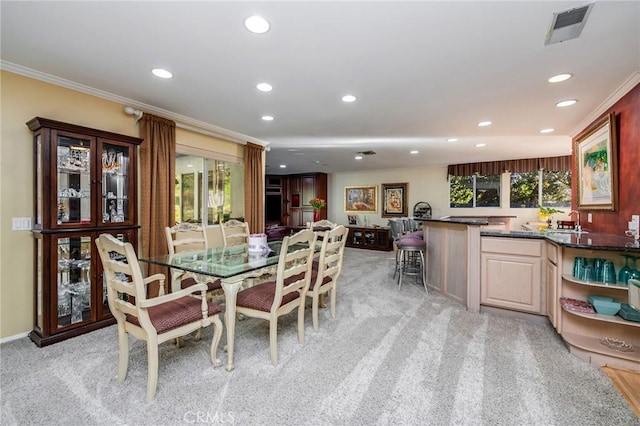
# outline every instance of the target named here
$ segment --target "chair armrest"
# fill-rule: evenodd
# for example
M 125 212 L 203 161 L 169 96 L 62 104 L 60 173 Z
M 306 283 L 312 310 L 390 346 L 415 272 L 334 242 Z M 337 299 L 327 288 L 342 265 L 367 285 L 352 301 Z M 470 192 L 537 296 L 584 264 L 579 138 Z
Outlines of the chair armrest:
M 159 281 L 159 295 L 162 295 L 167 293 L 167 288 L 166 288 L 168 284 L 166 281 L 166 279 L 165 275 L 161 273 L 158 273 L 145 278 L 143 278 L 143 282 L 147 287 L 151 282 L 158 281 Z
M 148 299 L 143 300 L 138 302 L 138 306 L 142 308 L 146 308 L 158 305 L 178 299 L 198 292 L 201 293 L 201 297 L 206 298 L 207 285 L 204 283 L 199 283 L 178 291 Z

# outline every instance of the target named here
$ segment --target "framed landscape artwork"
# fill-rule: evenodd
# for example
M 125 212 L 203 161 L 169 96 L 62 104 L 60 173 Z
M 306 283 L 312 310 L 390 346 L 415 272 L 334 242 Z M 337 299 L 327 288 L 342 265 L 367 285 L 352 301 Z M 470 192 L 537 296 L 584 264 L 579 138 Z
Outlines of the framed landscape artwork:
M 377 186 L 349 186 L 345 188 L 345 213 L 377 213 Z
M 407 217 L 407 191 L 408 183 L 391 183 L 389 184 L 382 184 L 382 217 Z
M 578 195 L 577 200 L 577 207 L 581 209 L 596 210 L 610 210 L 615 211 L 617 207 L 617 136 L 614 113 L 610 113 L 595 123 L 576 139 L 574 150 L 576 161 Z

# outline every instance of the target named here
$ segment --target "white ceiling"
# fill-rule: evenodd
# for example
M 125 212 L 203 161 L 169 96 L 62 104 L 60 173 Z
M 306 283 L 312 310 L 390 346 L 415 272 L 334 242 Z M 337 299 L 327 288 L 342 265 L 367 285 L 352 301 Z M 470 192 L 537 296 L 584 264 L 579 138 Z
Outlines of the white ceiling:
M 595 5 L 579 38 L 547 46 L 543 44 L 554 13 L 585 5 L 587 1 L 485 1 L 233 2 L 31 2 L 2 0 L 0 4 L 2 68 L 42 78 L 62 79 L 102 91 L 147 112 L 164 112 L 187 123 L 228 130 L 249 140 L 268 142 L 267 173 L 340 172 L 570 154 L 570 138 L 592 121 L 616 92 L 636 82 L 640 71 L 640 1 L 599 1 Z M 272 29 L 262 36 L 249 33 L 242 25 L 244 19 L 258 13 L 269 21 Z M 154 78 L 149 72 L 152 67 L 164 67 L 176 75 L 171 81 Z M 573 79 L 551 86 L 546 78 L 561 72 L 574 73 Z M 554 103 L 571 97 L 579 100 L 575 106 L 559 109 Z M 265 80 L 275 87 L 271 93 L 257 92 L 255 85 Z M 376 150 L 377 155 L 354 161 L 357 151 Z M 357 103 L 345 104 L 339 98 L 348 92 L 358 97 Z M 481 120 L 492 120 L 492 127 L 476 127 Z M 540 135 L 540 129 L 554 127 L 552 135 Z M 259 118 L 267 113 L 276 119 L 266 123 Z M 459 142 L 445 143 L 448 137 L 459 137 Z M 474 148 L 480 142 L 488 144 L 483 148 Z

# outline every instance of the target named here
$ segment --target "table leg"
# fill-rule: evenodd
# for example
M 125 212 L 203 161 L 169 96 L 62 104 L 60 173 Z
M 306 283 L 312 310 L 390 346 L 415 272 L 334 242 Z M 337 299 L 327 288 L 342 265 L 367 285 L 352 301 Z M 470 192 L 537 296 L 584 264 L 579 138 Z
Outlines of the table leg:
M 231 371 L 235 368 L 233 362 L 234 354 L 235 326 L 236 316 L 236 299 L 238 291 L 243 281 L 241 278 L 240 280 L 232 278 L 228 280 L 223 279 L 221 283 L 225 294 L 225 321 L 227 340 L 227 371 Z

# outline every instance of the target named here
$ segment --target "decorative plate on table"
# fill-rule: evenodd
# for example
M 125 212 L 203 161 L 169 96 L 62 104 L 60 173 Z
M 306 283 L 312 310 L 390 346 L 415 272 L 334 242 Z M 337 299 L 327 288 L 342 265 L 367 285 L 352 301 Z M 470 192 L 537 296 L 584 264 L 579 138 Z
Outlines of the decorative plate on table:
M 561 306 L 566 310 L 575 312 L 586 313 L 596 313 L 592 305 L 585 301 L 570 298 L 562 297 L 560 299 Z

